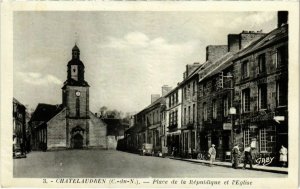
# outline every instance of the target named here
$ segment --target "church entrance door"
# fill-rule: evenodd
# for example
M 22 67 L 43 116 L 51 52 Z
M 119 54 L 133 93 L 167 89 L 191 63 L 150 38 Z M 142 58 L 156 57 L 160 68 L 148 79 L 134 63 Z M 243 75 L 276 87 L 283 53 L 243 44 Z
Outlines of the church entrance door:
M 83 138 L 81 134 L 77 133 L 78 134 L 74 135 L 73 140 L 73 148 L 75 149 L 79 149 L 83 148 Z

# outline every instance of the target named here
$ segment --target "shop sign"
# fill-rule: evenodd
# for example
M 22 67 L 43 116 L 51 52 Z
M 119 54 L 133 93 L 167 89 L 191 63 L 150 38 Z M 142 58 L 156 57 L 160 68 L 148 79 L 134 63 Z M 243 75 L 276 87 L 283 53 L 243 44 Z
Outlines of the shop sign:
M 284 121 L 285 119 L 285 117 L 283 116 L 274 116 L 274 120 L 278 123 L 280 123 L 280 121 Z
M 254 117 L 251 118 L 251 121 L 254 122 L 263 121 L 272 120 L 274 115 L 274 114 L 275 113 L 271 112 L 264 115 L 261 115 Z
M 232 128 L 232 124 L 230 123 L 223 123 L 223 130 L 231 130 Z
M 255 160 L 255 163 L 259 165 L 267 166 L 267 165 L 271 164 L 275 157 L 267 156 L 269 157 L 260 157 Z

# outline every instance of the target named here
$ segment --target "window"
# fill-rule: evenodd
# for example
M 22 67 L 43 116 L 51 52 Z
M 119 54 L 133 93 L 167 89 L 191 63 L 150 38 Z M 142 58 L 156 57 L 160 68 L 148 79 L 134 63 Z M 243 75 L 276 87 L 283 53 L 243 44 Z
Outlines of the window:
M 206 91 L 206 83 L 204 83 L 203 86 L 203 95 L 205 95 Z
M 226 97 L 228 96 L 224 97 L 223 102 L 223 107 L 224 109 L 223 108 L 224 116 L 225 117 L 229 116 L 228 115 L 228 97 Z
M 266 132 L 266 128 L 262 128 L 260 131 L 260 150 L 261 152 L 265 152 L 267 151 L 267 147 Z
M 266 71 L 266 57 L 265 53 L 260 55 L 259 54 L 258 59 L 259 73 L 265 73 Z
M 216 119 L 217 117 L 217 107 L 216 100 L 213 100 L 212 103 L 212 109 L 213 115 L 213 119 Z
M 159 132 L 160 131 L 156 130 L 156 146 L 159 146 L 160 144 L 159 136 Z
M 248 146 L 250 143 L 250 129 L 245 129 L 244 132 L 244 147 Z
M 195 121 L 195 104 L 193 104 L 193 124 Z
M 175 94 L 172 94 L 172 105 L 176 104 L 175 103 Z
M 179 102 L 178 97 L 178 91 L 176 91 L 175 95 L 176 93 L 176 103 L 178 103 Z
M 279 80 L 278 82 L 277 80 L 276 96 L 277 102 L 277 106 L 286 106 L 287 104 L 288 93 L 288 89 L 287 84 L 288 82 L 284 80 Z
M 203 103 L 203 117 L 204 121 L 207 121 L 207 107 L 206 103 Z
M 283 65 L 287 65 L 288 61 L 288 48 L 287 46 L 283 46 L 277 49 L 276 65 L 277 68 L 283 66 Z
M 249 76 L 249 61 L 247 60 L 243 62 L 242 65 L 242 78 L 248 78 Z
M 190 121 L 191 119 L 191 107 L 189 105 L 188 110 L 188 123 L 192 122 Z
M 195 95 L 196 89 L 196 81 L 194 81 L 193 84 L 193 95 Z
M 242 112 L 249 112 L 250 110 L 250 89 L 248 88 L 249 89 L 244 89 L 242 92 Z
M 178 110 L 176 110 L 175 113 L 174 120 L 174 124 L 177 124 L 178 114 Z
M 184 108 L 184 117 L 183 122 L 184 120 L 184 126 L 186 123 L 186 108 Z
M 155 112 L 153 112 L 152 122 L 153 120 L 152 124 L 156 123 L 155 122 Z
M 80 117 L 80 100 L 78 96 L 76 99 L 76 117 Z
M 195 133 L 193 130 L 191 133 L 191 148 L 194 149 L 195 149 L 195 140 L 196 136 L 195 138 Z
M 184 99 L 186 99 L 186 87 L 184 87 Z
M 267 109 L 267 85 L 265 84 L 261 85 L 258 88 L 259 92 L 258 90 L 259 96 L 258 101 L 259 109 Z
M 168 99 L 169 99 L 169 107 L 171 107 L 171 94 Z

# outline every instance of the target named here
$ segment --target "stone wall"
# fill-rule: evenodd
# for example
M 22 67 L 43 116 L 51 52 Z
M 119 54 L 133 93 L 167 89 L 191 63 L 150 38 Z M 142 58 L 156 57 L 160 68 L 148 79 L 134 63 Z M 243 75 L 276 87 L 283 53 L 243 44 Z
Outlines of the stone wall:
M 88 87 L 72 86 L 67 86 L 66 92 L 67 98 L 68 116 L 71 117 L 76 117 L 76 99 L 78 98 L 80 103 L 79 102 L 80 112 L 80 117 L 87 117 L 89 113 L 89 89 Z M 76 95 L 76 91 L 78 91 L 80 92 L 80 96 L 78 97 Z
M 66 122 L 65 118 L 66 114 L 66 109 L 64 109 L 60 112 L 50 120 L 47 124 L 47 147 L 48 149 L 55 148 L 65 148 L 66 146 Z
M 89 115 L 90 115 L 89 123 L 89 147 L 107 149 L 107 127 L 105 123 L 98 118 L 92 113 L 90 111 Z

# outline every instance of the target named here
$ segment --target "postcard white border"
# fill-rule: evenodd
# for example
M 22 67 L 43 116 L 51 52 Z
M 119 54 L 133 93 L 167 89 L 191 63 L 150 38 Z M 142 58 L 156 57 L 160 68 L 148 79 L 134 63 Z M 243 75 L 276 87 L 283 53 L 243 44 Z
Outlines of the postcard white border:
M 299 143 L 299 70 L 299 2 L 281 2 L 277 1 L 259 2 L 242 2 L 234 1 L 230 2 L 226 1 L 218 2 L 207 1 L 197 2 L 180 2 L 168 1 L 166 2 L 8 2 L 2 3 L 1 12 L 1 94 L 1 181 L 1 185 L 5 187 L 108 187 L 183 187 L 212 188 L 210 187 L 191 185 L 164 185 L 162 186 L 149 184 L 135 185 L 130 185 L 126 184 L 116 185 L 82 184 L 59 184 L 53 183 L 43 184 L 43 179 L 13 178 L 12 153 L 12 137 L 10 137 L 12 132 L 12 114 L 13 82 L 13 12 L 16 11 L 268 11 L 289 10 L 289 16 L 289 91 L 288 101 L 289 103 L 289 172 L 287 178 L 277 179 L 279 178 L 244 178 L 253 182 L 253 186 L 245 186 L 251 188 L 296 188 L 298 183 Z M 239 186 L 223 185 L 215 188 L 242 188 Z M 229 179 L 225 178 L 212 178 L 212 180 L 219 180 L 223 182 L 227 180 L 235 180 L 232 178 Z M 148 178 L 138 180 L 142 180 L 153 180 Z M 179 182 L 182 179 L 176 178 Z

